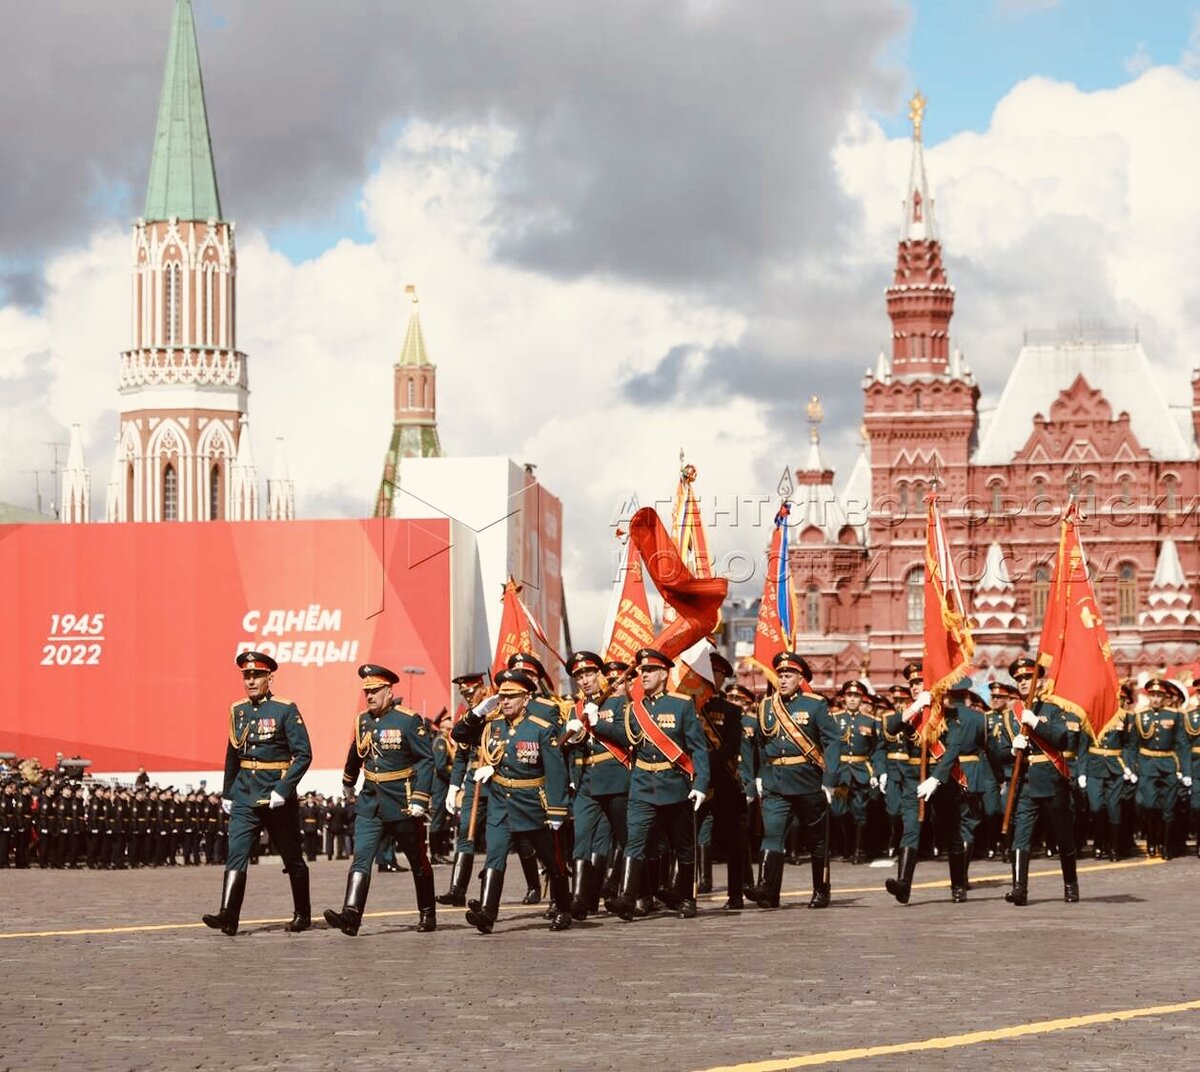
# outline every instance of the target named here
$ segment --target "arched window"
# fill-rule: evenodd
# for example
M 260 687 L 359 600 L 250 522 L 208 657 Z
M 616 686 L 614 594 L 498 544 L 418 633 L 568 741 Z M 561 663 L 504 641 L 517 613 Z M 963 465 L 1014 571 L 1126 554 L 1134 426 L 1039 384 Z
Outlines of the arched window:
M 1178 510 L 1178 479 L 1173 475 L 1168 475 L 1163 478 L 1164 496 L 1164 502 L 1165 508 L 1168 513 L 1173 514 Z
M 922 393 L 920 389 L 914 390 L 914 408 L 919 411 L 922 409 Z
M 818 587 L 814 585 L 807 588 L 805 602 L 805 632 L 812 633 L 820 632 L 820 614 L 821 608 L 820 591 Z
M 1095 513 L 1096 509 L 1096 482 L 1093 477 L 1089 477 L 1083 481 L 1080 504 L 1085 513 L 1090 515 Z
M 407 382 L 407 408 L 411 409 L 415 407 L 415 397 L 416 387 L 415 380 L 409 379 Z
M 134 467 L 131 462 L 127 467 L 126 477 L 125 502 L 125 521 L 134 521 L 134 498 L 135 478 Z
M 1129 563 L 1123 563 L 1119 569 L 1117 585 L 1118 619 L 1119 624 L 1123 626 L 1131 626 L 1136 624 L 1137 614 L 1137 583 L 1135 566 Z
M 999 517 L 1003 511 L 1003 490 L 1000 482 L 996 481 L 990 485 L 991 497 L 991 513 L 993 518 Z
M 181 341 L 182 295 L 182 272 L 179 264 L 174 263 L 164 266 L 164 327 L 167 345 L 175 345 Z
M 164 521 L 178 521 L 178 477 L 174 466 L 168 462 L 163 472 L 162 493 L 162 516 Z
M 908 573 L 905 584 L 906 594 L 907 629 L 911 632 L 918 632 L 924 629 L 924 583 L 925 579 L 923 566 L 917 566 Z
M 910 505 L 908 484 L 902 481 L 898 487 L 898 508 L 900 513 L 903 514 L 907 512 Z
M 221 520 L 221 506 L 223 499 L 222 491 L 221 468 L 219 464 L 213 464 L 210 473 L 209 498 L 209 520 Z
M 1133 506 L 1132 481 L 1128 475 L 1124 475 L 1120 479 L 1119 483 L 1120 495 L 1125 506 Z
M 1044 620 L 1049 597 L 1051 577 L 1049 569 L 1045 567 L 1039 567 L 1034 571 L 1031 594 L 1031 616 L 1032 624 L 1036 627 L 1040 627 Z

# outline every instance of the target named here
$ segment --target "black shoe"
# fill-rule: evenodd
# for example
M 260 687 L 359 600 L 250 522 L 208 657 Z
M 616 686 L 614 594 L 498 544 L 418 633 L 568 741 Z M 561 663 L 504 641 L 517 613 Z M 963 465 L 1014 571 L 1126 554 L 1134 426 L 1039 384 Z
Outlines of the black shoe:
M 527 857 L 519 857 L 522 871 L 527 885 L 527 889 L 521 903 L 525 905 L 535 905 L 541 903 L 542 897 L 541 888 L 542 882 L 536 855 L 531 855 Z
M 967 857 L 965 853 L 953 852 L 948 855 L 948 862 L 951 885 L 951 898 L 953 903 L 964 903 L 968 900 Z
M 907 904 L 910 898 L 912 882 L 917 862 L 918 853 L 916 849 L 907 847 L 901 847 L 899 852 L 898 871 L 897 877 L 888 879 L 885 884 L 886 891 L 893 895 L 900 904 Z
M 638 903 L 638 893 L 643 867 L 643 861 L 625 856 L 622 860 L 621 876 L 617 895 L 608 901 L 608 910 L 627 922 L 632 921 L 637 913 Z
M 216 914 L 206 914 L 201 918 L 205 925 L 214 929 L 219 929 L 228 936 L 236 935 L 240 918 L 240 912 L 244 896 L 246 880 L 246 871 L 225 871 L 220 912 Z
M 1026 906 L 1028 901 L 1028 879 L 1030 859 L 1030 850 L 1013 850 L 1012 879 L 1012 889 L 1004 895 L 1006 901 L 1017 906 Z
M 730 911 L 741 911 L 745 909 L 745 905 L 743 896 L 732 896 L 727 900 L 723 906 L 723 910 Z
M 306 868 L 296 873 L 289 872 L 289 879 L 293 896 L 294 912 L 292 919 L 285 926 L 285 931 L 292 933 L 303 932 L 312 926 L 309 873 Z
M 482 934 L 491 934 L 497 918 L 504 877 L 504 872 L 489 868 L 484 870 L 481 885 L 481 895 L 479 900 L 468 901 L 467 921 Z
M 473 865 L 474 855 L 469 853 L 463 853 L 456 856 L 453 864 L 450 888 L 446 894 L 438 895 L 435 899 L 437 903 L 454 907 L 466 907 L 466 889 L 469 884 Z
M 421 909 L 419 921 L 416 929 L 418 933 L 427 933 L 435 931 L 437 926 L 436 915 L 436 908 L 430 907 L 431 908 Z
M 680 902 L 677 912 L 677 917 L 681 919 L 688 919 L 695 918 L 697 914 L 697 902 L 689 896 L 685 896 Z
M 770 909 L 779 907 L 785 857 L 782 853 L 764 850 L 762 864 L 762 882 L 756 902 L 759 908 Z
M 813 891 L 808 905 L 809 909 L 818 909 L 828 907 L 831 901 L 831 892 L 829 878 L 829 858 L 814 855 L 811 860 Z
M 331 909 L 323 913 L 324 918 L 329 926 L 340 931 L 347 936 L 355 936 L 359 932 L 370 883 L 370 872 L 351 871 L 348 876 L 344 907 L 339 913 Z
M 1079 899 L 1079 891 L 1076 858 L 1074 853 L 1064 853 L 1060 857 L 1060 862 L 1064 883 L 1064 902 L 1069 903 L 1077 903 Z
M 571 913 L 563 911 L 555 911 L 549 929 L 553 932 L 563 931 L 569 929 L 572 923 L 572 917 Z

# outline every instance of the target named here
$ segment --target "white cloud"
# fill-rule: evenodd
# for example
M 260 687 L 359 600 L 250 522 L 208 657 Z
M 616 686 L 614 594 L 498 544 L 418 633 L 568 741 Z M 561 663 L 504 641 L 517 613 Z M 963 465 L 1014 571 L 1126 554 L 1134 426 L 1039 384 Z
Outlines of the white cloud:
M 1145 41 L 1138 41 L 1134 51 L 1122 61 L 1124 69 L 1133 77 L 1137 77 L 1153 65 L 1153 59 Z

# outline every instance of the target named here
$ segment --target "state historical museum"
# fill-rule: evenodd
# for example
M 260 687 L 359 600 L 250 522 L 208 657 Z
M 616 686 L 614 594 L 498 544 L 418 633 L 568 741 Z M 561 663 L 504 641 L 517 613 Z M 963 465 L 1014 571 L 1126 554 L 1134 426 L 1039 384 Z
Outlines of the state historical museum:
M 1194 375 L 1190 397 L 1167 398 L 1134 330 L 1098 326 L 1027 334 L 998 401 L 982 402 L 973 374 L 948 336 L 956 294 L 946 275 L 923 159 L 921 132 L 924 98 L 912 100 L 913 154 L 894 278 L 886 297 L 893 346 L 864 378 L 863 451 L 840 491 L 821 459 L 816 425 L 820 404 L 809 407 L 814 421 L 808 462 L 797 473 L 791 567 L 798 614 L 796 648 L 810 658 L 818 683 L 831 684 L 860 673 L 886 683 L 922 648 L 925 504 L 931 478 L 939 478 L 941 508 L 975 629 L 977 667 L 1005 667 L 1018 653 L 1036 651 L 1052 575 L 1061 514 L 1073 487 L 1084 518 L 1081 533 L 1119 675 L 1191 662 L 1197 657 L 1200 627 L 1192 586 L 1200 559 L 1195 539 L 1200 425 L 1200 372 Z

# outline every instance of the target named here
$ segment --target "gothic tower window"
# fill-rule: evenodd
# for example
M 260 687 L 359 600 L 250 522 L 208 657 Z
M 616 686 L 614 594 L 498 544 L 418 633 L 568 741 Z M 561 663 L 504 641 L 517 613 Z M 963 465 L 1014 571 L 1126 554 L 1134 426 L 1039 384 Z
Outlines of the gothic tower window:
M 415 407 L 415 401 L 416 385 L 414 379 L 409 379 L 407 382 L 407 408 L 411 409 Z
M 1178 510 L 1178 479 L 1173 475 L 1168 475 L 1163 478 L 1164 496 L 1164 502 L 1165 508 L 1168 513 L 1173 515 Z
M 1117 585 L 1118 623 L 1123 626 L 1131 626 L 1136 624 L 1137 610 L 1137 593 L 1136 570 L 1132 564 L 1124 562 L 1119 569 Z
M 125 520 L 129 521 L 133 521 L 135 516 L 134 509 L 134 498 L 135 478 L 134 467 L 131 462 L 127 467 L 126 475 L 125 514 Z
M 162 516 L 164 521 L 178 521 L 178 477 L 175 467 L 169 463 L 164 467 L 162 485 Z
M 924 566 L 917 566 L 908 573 L 905 585 L 906 592 L 907 628 L 910 632 L 920 632 L 924 626 Z
M 221 520 L 222 489 L 221 468 L 219 464 L 213 464 L 210 473 L 209 498 L 209 520 Z
M 164 273 L 164 325 L 167 345 L 177 345 L 181 339 L 182 297 L 182 271 L 179 264 L 173 263 L 165 266 Z
M 1038 567 L 1034 573 L 1031 594 L 1031 623 L 1036 627 L 1040 627 L 1044 621 L 1050 590 L 1050 571 L 1045 567 Z
M 816 633 L 820 631 L 820 615 L 821 605 L 819 588 L 814 585 L 807 588 L 805 603 L 805 632 Z

